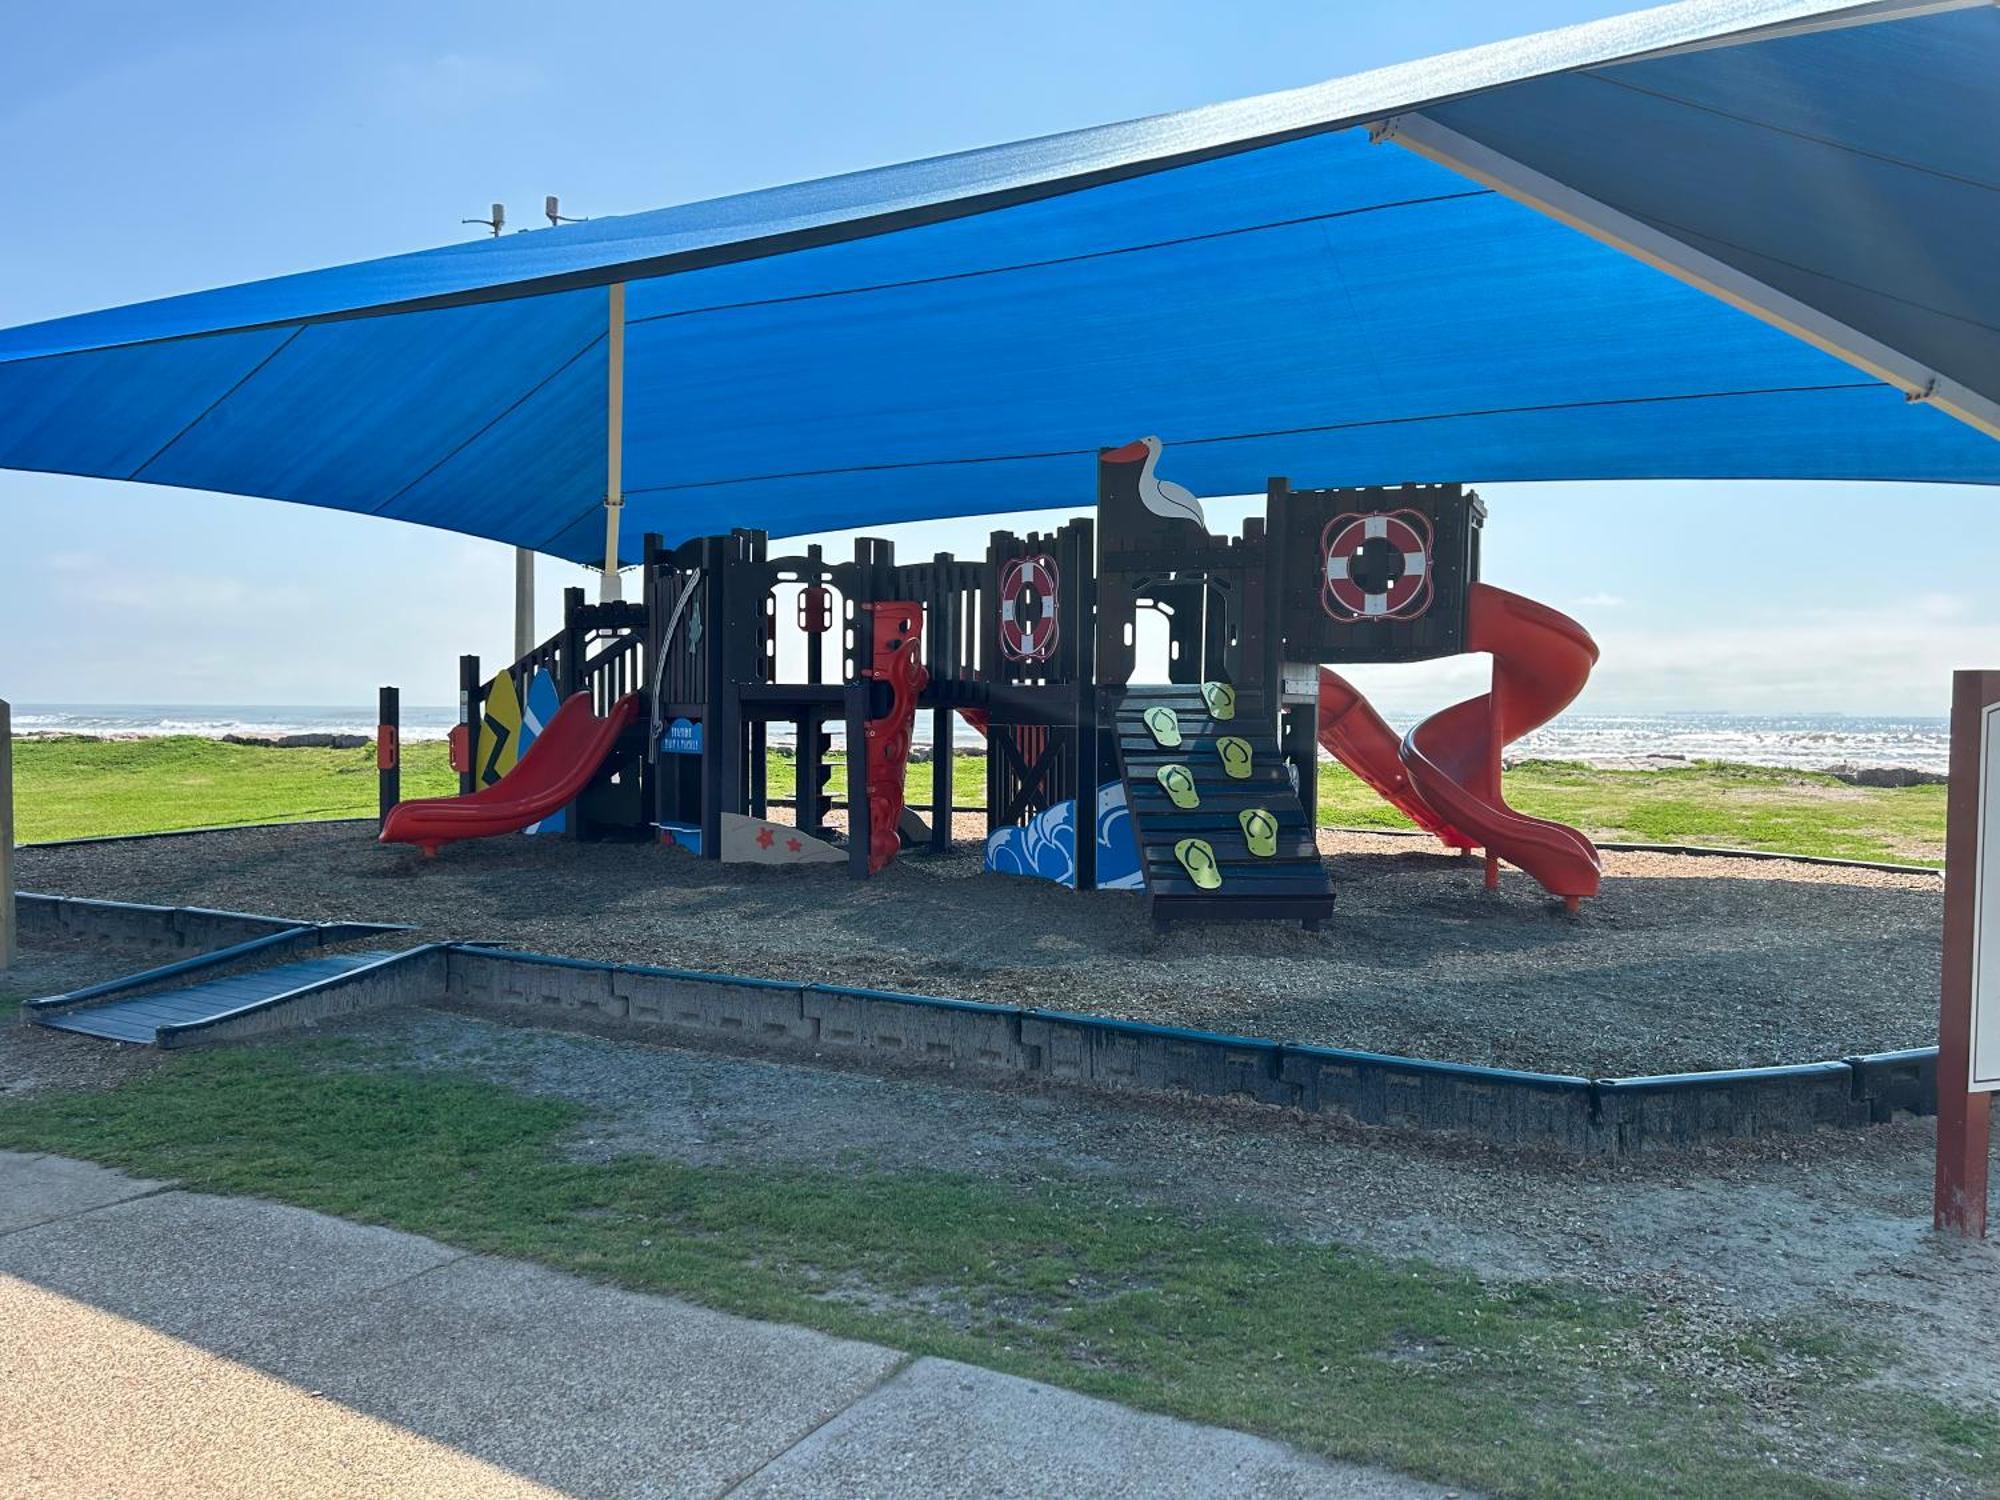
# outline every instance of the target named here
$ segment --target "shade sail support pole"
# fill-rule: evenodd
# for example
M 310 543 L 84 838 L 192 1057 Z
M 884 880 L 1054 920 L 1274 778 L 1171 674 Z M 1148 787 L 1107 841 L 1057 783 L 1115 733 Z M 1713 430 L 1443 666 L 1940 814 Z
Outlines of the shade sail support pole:
M 1914 358 L 1737 269 L 1415 111 L 1378 121 L 1368 127 L 1372 140 L 1390 141 L 1583 233 L 1798 338 L 1901 390 L 1908 400 L 1932 406 L 1988 436 L 2000 440 L 2000 403 L 1932 370 Z
M 534 598 L 535 576 L 535 553 L 531 548 L 517 547 L 514 552 L 514 657 L 517 662 L 525 657 L 536 647 Z
M 622 479 L 625 355 L 626 287 L 622 281 L 608 287 L 609 315 L 607 333 L 607 434 L 605 514 L 605 548 L 600 598 L 602 602 L 614 602 L 622 598 L 619 570 L 619 525 L 623 502 Z

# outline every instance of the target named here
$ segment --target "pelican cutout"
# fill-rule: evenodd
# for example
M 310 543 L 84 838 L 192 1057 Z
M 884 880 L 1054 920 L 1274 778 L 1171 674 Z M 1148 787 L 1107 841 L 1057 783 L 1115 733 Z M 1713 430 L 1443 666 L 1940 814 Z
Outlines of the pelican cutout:
M 1157 436 L 1147 436 L 1125 446 L 1101 453 L 1101 461 L 1109 463 L 1143 462 L 1138 484 L 1138 492 L 1142 505 L 1152 513 L 1167 519 L 1189 520 L 1206 530 L 1206 524 L 1201 501 L 1182 485 L 1158 478 L 1156 466 L 1164 445 Z

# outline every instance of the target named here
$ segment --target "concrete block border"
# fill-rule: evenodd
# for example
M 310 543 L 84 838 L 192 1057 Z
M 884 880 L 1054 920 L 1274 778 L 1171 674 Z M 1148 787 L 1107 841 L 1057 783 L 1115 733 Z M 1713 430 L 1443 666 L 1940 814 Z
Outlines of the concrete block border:
M 16 899 L 23 935 L 50 935 L 143 948 L 178 955 L 203 954 L 262 938 L 309 929 L 338 932 L 342 935 L 323 939 L 330 942 L 374 932 L 386 933 L 412 930 L 404 925 L 364 923 L 321 923 L 197 907 L 158 905 L 19 892 Z
M 240 1040 L 378 1006 L 435 999 L 550 1025 L 607 1028 L 689 1045 L 839 1056 L 873 1064 L 1004 1075 L 1111 1090 L 1235 1099 L 1359 1124 L 1460 1134 L 1502 1143 L 1606 1155 L 1873 1123 L 1936 1110 L 1936 1048 L 1918 1048 L 1783 1066 L 1617 1079 L 1537 1073 L 1270 1040 L 1067 1012 L 855 987 L 805 983 L 525 953 L 485 943 L 426 944 L 354 971 L 161 1036 L 162 1047 Z M 178 960 L 82 991 L 28 1002 L 25 1015 L 166 981 L 196 970 L 409 927 L 358 923 L 304 923 L 254 914 L 22 893 L 22 930 L 154 948 Z
M 689 1044 L 837 1055 L 883 1064 L 1014 1075 L 1104 1089 L 1238 1099 L 1362 1124 L 1454 1133 L 1504 1143 L 1606 1155 L 1863 1124 L 1935 1109 L 1935 1048 L 1797 1065 L 1617 1079 L 1535 1073 L 1268 1040 L 1073 1013 L 860 988 L 780 981 L 532 954 L 489 945 L 455 944 L 447 949 L 443 976 L 448 1002 L 546 1024 L 606 1028 Z

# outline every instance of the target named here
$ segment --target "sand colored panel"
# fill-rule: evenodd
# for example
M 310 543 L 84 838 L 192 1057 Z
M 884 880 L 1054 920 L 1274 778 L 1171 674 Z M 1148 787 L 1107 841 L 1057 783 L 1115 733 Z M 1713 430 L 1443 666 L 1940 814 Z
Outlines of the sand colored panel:
M 791 825 L 726 812 L 721 815 L 720 853 L 723 862 L 773 865 L 827 863 L 845 863 L 847 853 L 822 840 L 801 832 Z

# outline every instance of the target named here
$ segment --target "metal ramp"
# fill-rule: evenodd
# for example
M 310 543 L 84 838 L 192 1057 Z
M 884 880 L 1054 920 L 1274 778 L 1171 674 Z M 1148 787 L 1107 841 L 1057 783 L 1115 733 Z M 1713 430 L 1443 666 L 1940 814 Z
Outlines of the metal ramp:
M 1330 914 L 1335 903 L 1331 885 L 1272 727 L 1265 722 L 1260 705 L 1246 693 L 1231 719 L 1214 719 L 1199 684 L 1125 688 L 1115 708 L 1116 737 L 1129 810 L 1137 836 L 1150 918 L 1161 925 L 1174 920 L 1295 920 L 1313 926 Z M 1204 840 L 1213 852 L 1220 884 L 1213 889 L 1199 887 L 1175 853 L 1177 844 L 1186 839 Z M 1251 808 L 1268 812 L 1277 824 L 1274 854 L 1254 855 L 1238 815 Z M 1161 767 L 1183 765 L 1192 778 L 1199 805 L 1178 808 L 1159 779 Z M 1145 723 L 1145 714 L 1156 706 L 1174 710 L 1183 744 L 1163 749 Z M 1216 746 L 1227 735 L 1248 742 L 1252 762 L 1249 774 L 1241 779 L 1227 773 Z
M 386 949 L 317 956 L 176 988 L 157 990 L 137 996 L 84 1004 L 33 1017 L 37 1025 L 127 1043 L 160 1045 L 162 1030 L 214 1021 L 250 1006 L 263 1005 L 304 988 L 344 976 L 364 967 L 395 955 Z

